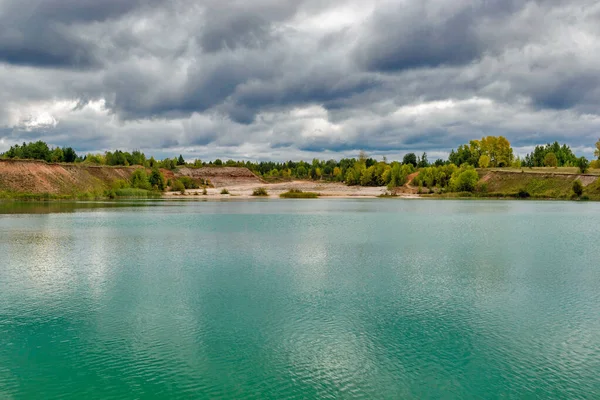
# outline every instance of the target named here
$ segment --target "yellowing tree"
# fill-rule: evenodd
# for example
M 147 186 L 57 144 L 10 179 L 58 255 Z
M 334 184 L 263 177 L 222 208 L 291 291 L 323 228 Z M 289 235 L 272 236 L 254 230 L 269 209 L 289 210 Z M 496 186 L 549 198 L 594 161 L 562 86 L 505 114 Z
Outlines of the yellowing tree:
M 547 167 L 554 167 L 556 168 L 558 164 L 558 161 L 556 156 L 554 153 L 550 152 L 545 157 L 544 161 L 544 165 Z
M 494 136 L 488 136 L 481 139 L 481 141 L 471 141 L 471 152 L 479 147 L 480 155 L 487 155 L 490 159 L 490 166 L 495 167 L 503 167 L 510 166 L 514 157 L 510 142 L 505 137 L 501 136 L 496 137 Z
M 490 164 L 490 157 L 486 155 L 481 155 L 478 162 L 480 168 L 488 168 Z
M 335 167 L 333 171 L 333 174 L 336 179 L 339 179 L 342 175 L 342 171 L 339 167 Z

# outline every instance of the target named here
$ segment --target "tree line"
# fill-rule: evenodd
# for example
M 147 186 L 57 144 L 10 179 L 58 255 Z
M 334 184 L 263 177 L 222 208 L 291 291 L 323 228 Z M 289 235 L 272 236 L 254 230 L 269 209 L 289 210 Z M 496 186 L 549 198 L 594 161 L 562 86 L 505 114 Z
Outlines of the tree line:
M 416 186 L 454 191 L 477 191 L 478 174 L 475 168 L 578 167 L 583 173 L 591 166 L 586 157 L 577 157 L 568 145 L 555 143 L 538 146 L 523 158 L 516 157 L 509 141 L 504 136 L 488 136 L 459 146 L 451 151 L 447 160 L 437 159 L 431 164 L 426 153 L 418 155 L 411 153 L 406 154 L 401 161 L 375 160 L 362 151 L 357 158 L 344 158 L 340 160 L 324 160 L 275 162 L 271 161 L 254 162 L 216 159 L 207 163 L 197 159 L 188 163 L 182 156 L 157 160 L 138 150 L 130 152 L 118 150 L 108 151 L 103 154 L 87 154 L 80 157 L 71 147 L 51 148 L 43 141 L 13 146 L 0 157 L 5 158 L 36 159 L 51 162 L 71 162 L 97 165 L 120 166 L 140 165 L 151 170 L 153 175 L 145 177 L 136 175 L 136 181 L 131 183 L 132 187 L 141 189 L 154 188 L 162 190 L 169 185 L 158 178 L 154 172 L 162 168 L 172 170 L 185 166 L 193 168 L 208 166 L 217 166 L 246 167 L 257 175 L 268 181 L 303 179 L 343 182 L 348 185 L 400 187 L 406 184 L 410 174 L 420 171 L 412 183 Z M 179 187 L 191 188 L 192 182 L 170 182 Z M 600 160 L 600 139 L 596 144 L 596 157 Z M 600 161 L 593 160 L 591 167 L 600 167 Z

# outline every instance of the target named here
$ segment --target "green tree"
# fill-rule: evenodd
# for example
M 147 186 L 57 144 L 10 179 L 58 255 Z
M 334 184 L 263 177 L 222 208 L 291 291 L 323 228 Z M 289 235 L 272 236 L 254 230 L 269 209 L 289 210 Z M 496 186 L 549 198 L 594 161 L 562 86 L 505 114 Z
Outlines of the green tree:
M 596 159 L 600 160 L 600 138 L 595 144 L 596 150 L 595 148 L 594 155 L 598 158 Z
M 149 180 L 150 185 L 154 188 L 156 188 L 161 191 L 164 191 L 166 187 L 165 180 L 165 179 L 163 175 L 158 168 L 154 167 L 152 170 Z
M 58 147 L 54 148 L 56 149 L 53 149 L 50 155 L 50 161 L 53 162 L 61 162 L 65 161 L 64 158 L 64 153 L 62 149 Z
M 459 192 L 472 192 L 475 190 L 479 177 L 476 171 L 473 167 L 469 166 L 468 167 L 462 168 L 454 172 L 450 181 L 450 185 L 452 190 Z
M 137 168 L 132 175 L 131 180 L 131 184 L 132 188 L 135 188 L 149 190 L 152 188 L 148 179 L 146 172 L 143 168 Z
M 574 194 L 578 197 L 581 197 L 583 193 L 583 186 L 581 182 L 582 181 L 577 180 L 573 182 L 573 190 Z
M 409 153 L 405 155 L 403 159 L 403 164 L 410 164 L 414 166 L 412 167 L 417 167 L 418 162 L 417 160 L 417 156 L 413 153 Z
M 75 151 L 72 147 L 65 147 L 62 149 L 64 157 L 64 162 L 71 163 L 75 162 L 77 159 L 77 155 Z
M 590 166 L 590 164 L 588 160 L 584 157 L 580 157 L 577 161 L 577 166 L 579 169 L 580 173 L 586 173 L 588 170 Z
M 418 168 L 424 168 L 429 167 L 429 163 L 428 161 L 427 154 L 424 152 L 420 158 L 418 160 L 417 164 Z
M 558 162 L 557 158 L 555 154 L 551 152 L 546 155 L 544 159 L 544 165 L 547 167 L 554 167 L 556 168 L 558 164 Z
M 185 161 L 181 154 L 180 154 L 178 159 L 177 161 L 177 165 L 185 165 Z

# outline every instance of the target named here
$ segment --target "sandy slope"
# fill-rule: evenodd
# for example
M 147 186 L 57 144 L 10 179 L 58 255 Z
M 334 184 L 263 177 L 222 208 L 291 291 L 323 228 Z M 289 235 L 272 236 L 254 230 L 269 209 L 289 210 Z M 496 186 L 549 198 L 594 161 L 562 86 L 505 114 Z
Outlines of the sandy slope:
M 253 190 L 259 187 L 264 187 L 272 198 L 277 198 L 280 194 L 288 191 L 291 189 L 298 189 L 307 192 L 314 192 L 319 193 L 321 197 L 334 198 L 373 198 L 386 193 L 386 187 L 370 187 L 348 186 L 342 183 L 319 182 L 305 181 L 293 181 L 273 184 L 263 183 L 253 183 L 233 184 L 227 187 L 221 187 L 214 189 L 207 189 L 207 196 L 201 196 L 202 189 L 192 190 L 188 190 L 183 197 L 178 193 L 167 193 L 165 197 L 193 198 L 197 198 L 196 193 L 204 198 L 251 198 Z M 418 197 L 418 195 L 408 193 L 404 194 L 400 193 L 399 196 L 406 197 Z M 222 188 L 226 188 L 230 193 L 230 195 L 220 195 Z

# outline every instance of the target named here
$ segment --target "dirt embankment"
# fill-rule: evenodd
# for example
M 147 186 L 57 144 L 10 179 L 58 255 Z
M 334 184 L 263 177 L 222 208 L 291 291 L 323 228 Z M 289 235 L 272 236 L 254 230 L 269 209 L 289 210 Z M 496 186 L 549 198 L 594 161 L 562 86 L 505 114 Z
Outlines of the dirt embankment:
M 33 160 L 0 160 L 0 191 L 19 193 L 67 195 L 89 192 L 101 192 L 109 188 L 114 181 L 120 179 L 130 181 L 133 172 L 141 166 L 122 167 L 102 166 L 95 166 L 83 164 L 67 164 L 49 163 Z M 160 169 L 167 179 L 171 179 L 181 176 L 189 176 L 197 180 L 208 180 L 216 187 L 222 187 L 250 185 L 254 187 L 264 185 L 263 181 L 246 168 L 222 167 L 215 167 L 193 168 L 183 167 L 173 171 Z
M 46 193 L 66 195 L 76 193 L 101 191 L 109 187 L 114 180 L 120 179 L 129 180 L 136 167 L 120 167 L 90 166 L 78 164 L 59 164 L 30 160 L 0 160 L 0 191 L 6 191 L 20 193 L 32 193 L 37 194 Z
M 237 167 L 210 167 L 194 168 L 184 167 L 177 169 L 175 176 L 187 176 L 197 180 L 200 179 L 206 180 L 207 178 L 215 188 L 223 188 L 232 186 L 249 185 L 260 185 L 265 183 L 247 168 Z
M 596 175 L 587 174 L 555 173 L 545 173 L 533 172 L 499 171 L 495 171 L 490 171 L 481 176 L 480 184 L 486 184 L 488 193 L 496 193 L 513 194 L 523 190 L 534 196 L 553 198 L 569 198 L 572 194 L 573 181 L 580 180 L 585 188 L 595 184 L 599 177 Z

